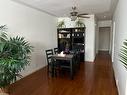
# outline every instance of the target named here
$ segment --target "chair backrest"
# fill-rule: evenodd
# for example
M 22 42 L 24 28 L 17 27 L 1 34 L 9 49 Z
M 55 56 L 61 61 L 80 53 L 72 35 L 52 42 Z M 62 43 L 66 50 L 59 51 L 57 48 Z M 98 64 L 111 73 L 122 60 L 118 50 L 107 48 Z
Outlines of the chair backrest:
M 49 49 L 44 52 L 46 52 L 47 62 L 49 66 L 51 62 L 51 58 L 53 54 L 53 50 L 51 49 Z
M 54 48 L 54 54 L 58 54 L 58 48 Z

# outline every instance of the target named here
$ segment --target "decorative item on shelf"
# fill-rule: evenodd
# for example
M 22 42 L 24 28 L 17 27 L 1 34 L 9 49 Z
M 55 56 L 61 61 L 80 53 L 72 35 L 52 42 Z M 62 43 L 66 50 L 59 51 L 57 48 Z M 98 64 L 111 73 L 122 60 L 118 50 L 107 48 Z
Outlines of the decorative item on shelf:
M 63 34 L 63 35 L 66 39 L 67 35 L 67 34 Z
M 65 57 L 66 53 L 65 55 L 63 51 L 59 54 L 57 55 L 60 56 Z
M 82 20 L 83 19 L 78 19 L 75 23 L 76 27 L 85 27 L 85 25 Z
M 60 39 L 59 46 L 60 44 L 60 49 L 61 51 L 65 51 L 66 46 L 67 42 L 69 44 L 70 43 L 68 39 Z
M 67 38 L 69 36 L 69 32 L 64 30 L 62 30 L 61 32 L 60 30 L 62 38 Z
M 127 41 L 126 39 L 124 43 L 123 41 L 123 45 L 122 48 L 120 52 L 120 60 L 123 64 L 123 65 L 127 70 Z
M 75 32 L 78 32 L 78 29 L 75 29 Z
M 67 54 L 71 53 L 69 51 L 69 47 L 70 47 L 68 43 L 66 43 L 65 49 L 65 53 Z
M 65 24 L 64 20 L 63 20 L 59 22 L 58 23 L 57 27 L 60 28 L 65 28 L 66 27 Z
M 65 46 L 67 42 L 68 43 L 67 39 L 60 39 L 60 44 L 65 44 Z
M 62 38 L 62 35 L 60 34 L 58 34 L 58 38 Z
M 33 48 L 28 41 L 27 41 L 22 37 L 10 37 L 5 33 L 6 27 L 7 26 L 0 26 L 0 95 L 9 95 L 9 86 L 10 84 L 15 82 L 17 79 L 17 77 L 22 77 L 22 75 L 20 75 L 20 73 L 24 68 L 25 70 L 25 66 L 29 65 L 30 59 L 30 55 L 32 51 L 32 47 Z

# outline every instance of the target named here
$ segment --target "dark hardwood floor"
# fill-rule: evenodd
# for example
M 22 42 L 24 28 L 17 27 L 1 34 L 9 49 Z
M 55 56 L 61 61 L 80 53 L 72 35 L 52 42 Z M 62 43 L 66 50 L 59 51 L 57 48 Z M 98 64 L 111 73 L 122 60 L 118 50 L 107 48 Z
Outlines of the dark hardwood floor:
M 36 72 L 31 75 L 24 78 L 17 82 L 13 85 L 11 87 L 11 95 L 118 95 L 117 93 L 117 89 L 115 83 L 112 66 L 111 64 L 111 60 L 110 56 L 106 53 L 99 53 L 96 58 L 95 63 L 81 63 L 80 69 L 76 74 L 74 77 L 74 80 L 70 80 L 70 77 L 67 75 L 60 76 L 53 78 L 47 76 L 47 73 L 46 68 L 43 68 L 43 69 Z

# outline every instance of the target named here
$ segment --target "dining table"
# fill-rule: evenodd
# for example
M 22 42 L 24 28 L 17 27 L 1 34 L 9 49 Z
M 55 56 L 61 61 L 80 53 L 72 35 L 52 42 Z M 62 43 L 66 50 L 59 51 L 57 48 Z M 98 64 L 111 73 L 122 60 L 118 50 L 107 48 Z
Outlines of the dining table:
M 74 60 L 74 54 L 62 54 L 64 55 L 59 54 L 56 54 L 52 55 L 52 61 L 55 60 L 68 61 L 69 61 L 69 65 L 70 73 L 70 78 L 73 79 L 74 73 L 74 63 L 73 58 Z M 53 64 L 52 69 L 54 71 L 54 66 L 55 62 L 51 63 Z M 53 74 L 52 76 L 54 76 L 54 72 Z

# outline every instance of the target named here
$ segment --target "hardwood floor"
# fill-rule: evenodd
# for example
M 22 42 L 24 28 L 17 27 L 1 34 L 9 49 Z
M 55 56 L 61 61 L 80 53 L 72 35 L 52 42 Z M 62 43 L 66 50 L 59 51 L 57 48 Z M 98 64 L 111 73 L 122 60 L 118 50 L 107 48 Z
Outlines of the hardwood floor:
M 11 95 L 118 95 L 113 74 L 113 68 L 112 70 L 111 60 L 109 55 L 105 53 L 99 53 L 96 58 L 95 63 L 81 63 L 80 69 L 76 74 L 74 77 L 74 80 L 70 80 L 70 78 L 68 75 L 64 76 L 59 76 L 55 78 L 52 78 L 48 76 L 47 75 L 46 67 L 41 70 L 27 77 L 22 79 L 11 86 L 11 91 L 12 89 Z

